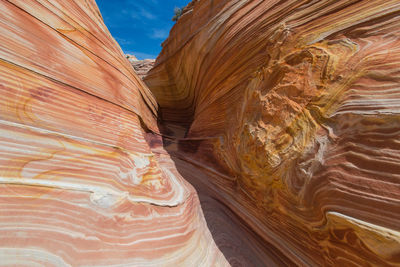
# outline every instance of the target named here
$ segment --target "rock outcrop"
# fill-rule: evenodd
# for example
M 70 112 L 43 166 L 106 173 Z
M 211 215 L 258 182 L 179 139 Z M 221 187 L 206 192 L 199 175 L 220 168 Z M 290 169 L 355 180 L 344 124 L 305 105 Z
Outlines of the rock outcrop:
M 349 0 L 326 1 L 196 0 L 188 5 L 172 30 L 154 67 L 142 81 L 105 26 L 94 0 L 34 0 L 30 1 L 4 0 L 0 2 L 0 223 L 0 265 L 11 266 L 228 266 L 369 266 L 400 266 L 400 3 L 396 0 L 353 1 Z
M 143 80 L 143 79 L 154 65 L 155 61 L 154 59 L 149 59 L 139 60 L 133 55 L 127 54 L 126 57 L 133 67 L 137 75 Z
M 128 61 L 132 63 L 133 62 L 138 61 L 138 59 L 136 58 L 137 57 L 131 54 L 126 54 L 126 59 L 127 57 Z
M 130 61 L 134 69 L 138 76 L 142 79 L 146 76 L 150 69 L 154 66 L 155 60 L 153 59 L 143 59 L 145 60 L 140 60 Z
M 144 80 L 157 98 L 162 118 L 165 146 L 176 162 L 179 170 L 199 191 L 206 217 L 212 222 L 209 226 L 217 243 L 230 263 L 240 262 L 250 264 L 255 259 L 272 264 L 284 265 L 387 266 L 400 264 L 400 5 L 398 0 L 379 1 L 256 1 L 223 0 L 213 1 L 200 0 L 192 2 L 172 30 L 154 67 Z M 249 245 L 237 232 L 221 225 L 234 222 L 245 231 L 255 233 L 253 247 L 247 247 L 253 256 L 241 255 L 241 248 Z
M 216 246 L 206 225 L 196 192 L 179 174 L 173 162 L 158 141 L 157 104 L 152 94 L 137 75 L 117 44 L 107 30 L 94 0 L 76 1 L 71 0 L 35 1 L 8 1 L 0 1 L 0 234 L 0 266 L 198 266 L 227 265 L 226 259 Z

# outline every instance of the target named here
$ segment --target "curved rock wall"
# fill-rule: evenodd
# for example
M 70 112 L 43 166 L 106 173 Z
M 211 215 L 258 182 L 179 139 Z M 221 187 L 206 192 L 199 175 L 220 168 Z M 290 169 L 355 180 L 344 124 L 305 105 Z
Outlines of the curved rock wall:
M 400 264 L 400 89 L 400 4 L 396 1 L 328 1 L 196 0 L 189 4 L 171 32 L 154 67 L 145 79 L 151 90 L 141 81 L 109 33 L 93 0 L 33 1 L 2 0 L 0 4 L 0 220 L 0 266 L 226 266 L 289 266 L 294 265 L 395 266 Z
M 227 265 L 226 260 L 216 246 L 206 225 L 196 192 L 180 175 L 158 140 L 157 105 L 152 94 L 137 75 L 104 24 L 94 0 L 25 1 L 1 0 L 0 6 L 0 266 L 120 266 Z
M 204 194 L 211 194 L 228 210 L 239 217 L 269 247 L 263 252 L 272 254 L 273 248 L 278 250 L 293 263 L 300 265 L 382 265 L 400 265 L 400 1 L 307 1 L 217 0 L 213 1 L 199 0 L 191 3 L 172 30 L 154 67 L 145 79 L 160 105 L 160 113 L 164 122 L 164 133 L 171 136 L 165 147 L 169 152 L 196 170 L 185 174 L 185 178 L 202 186 Z

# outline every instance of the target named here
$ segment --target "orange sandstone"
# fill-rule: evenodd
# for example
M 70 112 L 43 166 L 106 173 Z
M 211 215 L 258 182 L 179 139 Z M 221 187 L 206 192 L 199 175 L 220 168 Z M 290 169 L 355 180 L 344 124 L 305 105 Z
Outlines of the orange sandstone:
M 157 104 L 152 94 L 138 76 L 106 28 L 94 1 L 0 1 L 0 148 L 0 266 L 142 266 L 150 264 L 160 266 L 183 265 L 227 265 L 226 259 L 216 246 L 206 225 L 196 192 L 179 174 L 167 153 L 155 142 L 150 146 L 144 129 L 157 133 Z
M 5 0 L 0 2 L 0 257 L 0 265 L 11 266 L 279 266 L 364 266 L 398 266 L 400 261 L 400 3 L 395 0 L 353 1 L 349 0 L 329 1 L 195 0 L 188 5 L 174 27 L 152 69 L 142 82 L 106 28 L 94 0 L 32 1 Z
M 199 188 L 200 194 L 217 199 L 210 207 L 223 203 L 223 209 L 239 217 L 244 224 L 244 229 L 251 229 L 257 236 L 259 249 L 271 259 L 267 264 L 316 266 L 329 265 L 358 266 L 362 265 L 391 266 L 400 264 L 400 26 L 400 1 L 256 1 L 210 1 L 201 0 L 192 2 L 172 30 L 154 67 L 144 79 L 160 105 L 164 133 L 180 137 L 178 142 L 165 147 L 185 171 L 189 163 L 193 170 L 184 172 L 184 177 Z M 214 238 L 219 246 L 218 231 L 225 231 L 216 226 Z M 234 263 L 235 252 L 229 256 L 225 253 L 229 262 Z M 233 242 L 233 251 L 240 251 L 241 245 Z M 245 266 L 248 258 L 241 261 Z M 215 211 L 213 217 L 219 218 Z

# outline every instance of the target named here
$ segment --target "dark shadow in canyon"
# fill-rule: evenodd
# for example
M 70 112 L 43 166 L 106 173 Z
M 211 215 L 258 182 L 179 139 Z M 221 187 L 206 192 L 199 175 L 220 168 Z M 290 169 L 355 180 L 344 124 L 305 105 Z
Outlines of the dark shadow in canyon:
M 276 248 L 264 240 L 253 231 L 243 219 L 239 217 L 219 195 L 216 187 L 212 188 L 212 183 L 207 182 L 211 177 L 206 170 L 195 164 L 195 159 L 190 158 L 190 155 L 196 153 L 201 141 L 195 140 L 185 140 L 186 130 L 184 126 L 176 125 L 167 125 L 159 121 L 158 125 L 160 130 L 164 135 L 163 137 L 157 136 L 157 146 L 163 146 L 164 150 L 170 155 L 175 164 L 176 168 L 183 178 L 195 188 L 199 197 L 201 206 L 207 225 L 218 248 L 232 266 L 284 266 L 293 265 L 289 259 L 285 256 Z M 153 146 L 156 144 L 149 144 Z

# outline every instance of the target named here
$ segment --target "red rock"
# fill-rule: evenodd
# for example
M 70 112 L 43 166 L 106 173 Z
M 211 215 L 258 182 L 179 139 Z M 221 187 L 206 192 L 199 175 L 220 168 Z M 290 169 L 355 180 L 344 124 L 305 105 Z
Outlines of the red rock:
M 400 6 L 398 1 L 282 1 L 196 0 L 188 5 L 164 43 L 162 52 L 143 82 L 106 28 L 94 1 L 22 1 L 10 0 L 0 2 L 0 257 L 0 265 L 13 266 L 260 266 L 397 266 L 400 262 L 400 119 Z
M 216 212 L 206 215 L 207 221 L 218 221 L 218 225 L 211 229 L 218 246 L 229 244 L 230 248 L 222 250 L 231 264 L 240 262 L 244 267 L 255 263 L 250 260 L 258 259 L 266 265 L 339 266 L 396 266 L 400 264 L 400 133 L 400 8 L 399 1 L 228 1 L 224 0 L 212 1 L 193 1 L 189 11 L 184 13 L 172 30 L 153 68 L 144 79 L 159 103 L 163 124 L 163 133 L 180 137 L 178 144 L 165 145 L 175 161 L 182 175 L 195 186 L 208 209 Z M 249 236 L 252 231 L 252 245 L 235 241 L 235 236 Z M 241 222 L 229 232 L 221 226 L 235 221 Z M 239 254 L 243 247 L 250 248 L 249 255 Z
M 206 225 L 196 192 L 181 176 L 169 156 L 157 142 L 145 138 L 148 130 L 158 134 L 157 117 L 158 104 L 147 87 L 136 74 L 123 53 L 106 28 L 94 1 L 0 1 L 0 28 L 0 266 L 120 266 L 223 265 L 227 262 L 216 246 Z

